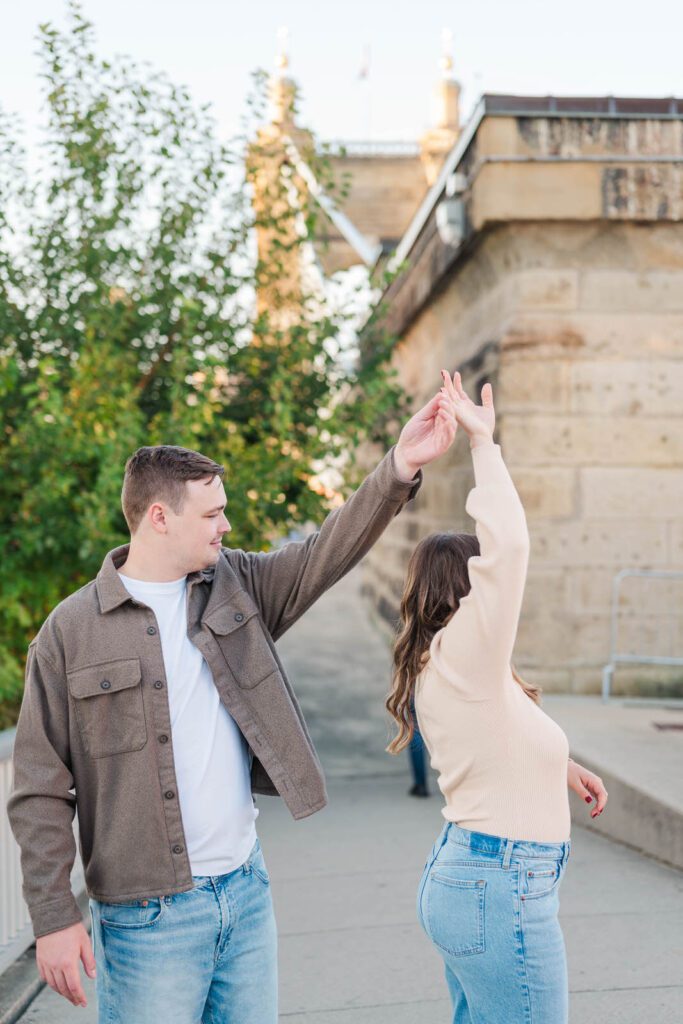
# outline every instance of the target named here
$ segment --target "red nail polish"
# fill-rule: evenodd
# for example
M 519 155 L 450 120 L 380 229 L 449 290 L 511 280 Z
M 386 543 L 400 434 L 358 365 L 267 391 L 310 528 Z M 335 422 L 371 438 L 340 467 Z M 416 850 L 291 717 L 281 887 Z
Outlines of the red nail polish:
M 592 797 L 588 796 L 585 797 L 585 802 L 590 803 L 591 803 L 592 799 Z

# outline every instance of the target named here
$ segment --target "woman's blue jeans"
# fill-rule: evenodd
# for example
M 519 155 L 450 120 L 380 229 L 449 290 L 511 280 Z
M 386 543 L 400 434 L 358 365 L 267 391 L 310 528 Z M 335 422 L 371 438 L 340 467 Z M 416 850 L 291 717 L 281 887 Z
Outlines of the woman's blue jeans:
M 246 863 L 235 871 L 219 876 L 193 876 L 195 886 L 186 892 L 116 904 L 90 901 L 97 975 L 98 1024 L 277 1024 L 277 937 L 267 871 L 258 840 Z
M 514 840 L 471 831 L 448 822 L 437 839 L 424 870 L 418 893 L 418 916 L 424 930 L 444 960 L 453 1009 L 453 1024 L 566 1024 L 568 1017 L 568 987 L 565 944 L 558 919 L 559 889 L 570 853 L 571 841 L 551 844 Z

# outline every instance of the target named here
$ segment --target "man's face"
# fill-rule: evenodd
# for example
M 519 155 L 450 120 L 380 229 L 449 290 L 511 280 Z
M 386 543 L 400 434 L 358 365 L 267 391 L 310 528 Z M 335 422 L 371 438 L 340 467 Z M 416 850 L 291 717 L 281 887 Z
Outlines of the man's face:
M 173 557 L 187 573 L 210 567 L 218 561 L 223 535 L 232 529 L 225 513 L 227 501 L 221 477 L 215 476 L 210 479 L 187 481 L 185 499 L 180 516 L 167 511 L 166 522 L 168 529 L 167 537 L 173 548 Z

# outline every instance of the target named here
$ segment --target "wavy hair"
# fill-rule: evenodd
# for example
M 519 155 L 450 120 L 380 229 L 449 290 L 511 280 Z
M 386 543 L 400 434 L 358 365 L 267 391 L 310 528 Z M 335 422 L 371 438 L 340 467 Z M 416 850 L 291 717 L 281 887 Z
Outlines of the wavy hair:
M 385 702 L 386 708 L 398 727 L 398 733 L 386 748 L 389 753 L 397 754 L 411 743 L 414 733 L 414 718 L 413 705 L 416 680 L 428 660 L 430 644 L 435 634 L 445 626 L 458 609 L 461 601 L 470 591 L 468 558 L 481 554 L 477 535 L 447 532 L 431 534 L 420 541 L 413 552 L 408 565 L 400 607 L 400 619 L 393 649 L 393 671 L 392 688 Z M 531 700 L 540 705 L 541 688 L 523 681 L 512 667 L 513 677 Z

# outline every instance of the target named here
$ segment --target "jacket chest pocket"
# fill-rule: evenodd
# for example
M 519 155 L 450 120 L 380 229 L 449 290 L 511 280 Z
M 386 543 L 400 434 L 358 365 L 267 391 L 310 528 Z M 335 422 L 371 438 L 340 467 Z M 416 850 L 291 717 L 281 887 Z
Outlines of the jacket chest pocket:
M 255 687 L 280 669 L 264 633 L 255 603 L 245 591 L 239 591 L 226 603 L 213 610 L 205 619 L 226 662 L 240 687 L 247 689 Z
M 147 735 L 142 692 L 140 663 L 138 657 L 107 662 L 81 668 L 67 673 L 68 688 L 73 699 L 80 733 L 86 750 L 91 757 L 98 758 L 140 750 L 147 743 Z

